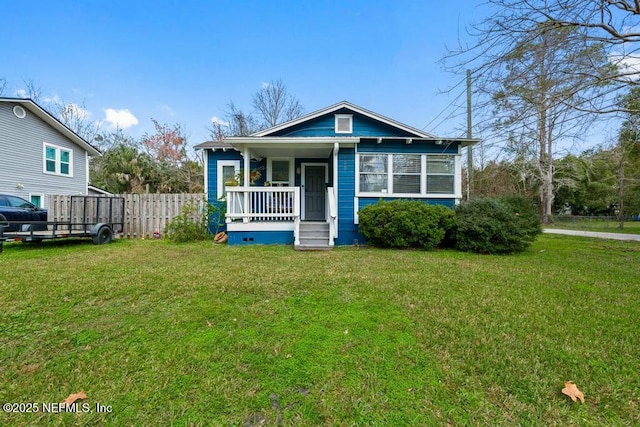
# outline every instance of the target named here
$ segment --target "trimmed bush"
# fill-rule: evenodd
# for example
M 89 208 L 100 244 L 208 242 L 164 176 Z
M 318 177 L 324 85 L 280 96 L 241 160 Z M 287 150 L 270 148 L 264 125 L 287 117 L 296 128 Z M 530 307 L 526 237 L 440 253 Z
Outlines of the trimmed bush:
M 453 211 L 443 206 L 431 205 L 418 201 L 406 200 L 394 200 L 392 201 L 381 201 L 374 205 L 367 206 L 359 211 L 359 230 L 364 236 L 369 244 L 377 247 L 390 248 L 420 248 L 428 250 L 436 247 L 444 239 L 446 232 L 445 227 L 449 227 L 452 221 Z
M 525 198 L 513 196 L 498 198 L 484 198 L 471 200 L 460 205 L 456 208 L 457 229 L 456 233 L 457 245 L 458 250 L 490 254 L 504 254 L 524 251 L 535 239 L 537 235 L 541 233 L 540 221 L 533 205 Z

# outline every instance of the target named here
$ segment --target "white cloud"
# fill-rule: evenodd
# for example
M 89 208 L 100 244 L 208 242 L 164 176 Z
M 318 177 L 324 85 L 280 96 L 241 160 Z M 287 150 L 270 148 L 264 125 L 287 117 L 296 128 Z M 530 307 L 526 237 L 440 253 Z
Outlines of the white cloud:
M 110 108 L 104 110 L 105 114 L 105 122 L 107 122 L 111 128 L 117 128 L 126 129 L 138 124 L 138 119 L 127 109 L 123 109 L 117 110 Z
M 163 104 L 161 105 L 160 106 L 160 110 L 171 117 L 175 117 L 175 112 L 169 105 Z
M 268 82 L 262 82 L 261 87 L 263 88 L 261 89 L 266 89 L 270 87 L 272 85 Z
M 625 74 L 631 74 L 625 78 L 631 81 L 638 80 L 640 77 L 640 56 L 618 52 L 612 52 L 609 56 L 610 62 L 618 66 L 621 72 Z
M 27 98 L 28 96 L 27 91 L 24 89 L 19 89 L 15 91 L 15 96 L 19 98 Z
M 227 127 L 229 126 L 229 122 L 224 121 L 224 120 L 217 117 L 218 116 L 214 116 L 210 119 L 213 124 L 216 124 Z
M 91 113 L 87 110 L 81 107 L 74 103 L 68 103 L 65 107 L 63 115 L 69 115 L 69 117 L 75 117 L 82 120 L 89 119 Z

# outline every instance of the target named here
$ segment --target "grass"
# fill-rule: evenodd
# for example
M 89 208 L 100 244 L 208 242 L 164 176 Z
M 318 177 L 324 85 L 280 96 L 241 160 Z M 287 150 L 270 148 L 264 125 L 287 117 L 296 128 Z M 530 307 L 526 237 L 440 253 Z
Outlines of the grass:
M 543 225 L 546 228 L 553 228 L 575 230 L 590 231 L 632 234 L 640 234 L 640 221 L 625 221 L 622 230 L 619 226 L 619 222 L 608 219 L 558 219 L 555 223 Z
M 640 244 L 544 234 L 527 252 L 513 256 L 483 256 L 447 251 L 432 252 L 342 248 L 329 252 L 295 252 L 289 247 L 227 247 L 206 242 L 177 245 L 163 241 L 121 240 L 100 247 L 86 243 L 46 244 L 40 249 L 7 244 L 0 263 L 0 402 L 60 402 L 71 393 L 85 391 L 88 405 L 111 405 L 111 413 L 0 414 L 0 425 L 477 425 L 636 425 L 640 423 L 640 384 L 638 332 L 640 306 Z M 566 380 L 573 380 L 586 395 L 586 404 L 574 403 L 560 392 Z

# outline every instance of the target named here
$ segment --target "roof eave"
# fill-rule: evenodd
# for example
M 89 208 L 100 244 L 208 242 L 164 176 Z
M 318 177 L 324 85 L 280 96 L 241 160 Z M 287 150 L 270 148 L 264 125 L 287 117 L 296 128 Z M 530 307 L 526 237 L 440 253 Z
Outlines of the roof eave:
M 287 122 L 283 123 L 262 131 L 256 132 L 250 136 L 263 137 L 270 134 L 321 116 L 343 108 L 347 108 L 362 115 L 405 131 L 414 134 L 418 137 L 425 138 L 437 138 L 435 136 L 376 113 L 358 106 L 347 101 L 343 101 L 320 110 L 315 111 Z
M 0 102 L 10 102 L 19 104 L 27 108 L 31 112 L 68 138 L 86 151 L 92 157 L 96 156 L 101 157 L 102 153 L 62 123 L 48 112 L 41 107 L 31 99 L 27 98 L 20 98 L 0 97 Z

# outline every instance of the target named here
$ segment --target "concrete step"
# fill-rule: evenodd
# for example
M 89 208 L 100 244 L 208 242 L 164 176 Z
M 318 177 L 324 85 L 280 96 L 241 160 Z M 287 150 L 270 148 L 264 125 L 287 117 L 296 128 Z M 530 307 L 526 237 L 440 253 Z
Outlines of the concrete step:
M 301 222 L 300 225 L 300 230 L 303 231 L 324 231 L 328 233 L 329 229 L 329 224 L 325 222 L 314 222 L 310 223 L 306 222 Z
M 301 243 L 320 244 L 327 244 L 328 246 L 328 236 L 302 236 L 301 234 L 300 239 L 299 239 Z
M 321 245 L 301 244 L 295 246 L 295 250 L 302 251 L 325 251 L 332 250 L 333 247 L 326 245 L 323 246 Z

